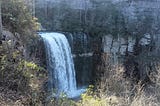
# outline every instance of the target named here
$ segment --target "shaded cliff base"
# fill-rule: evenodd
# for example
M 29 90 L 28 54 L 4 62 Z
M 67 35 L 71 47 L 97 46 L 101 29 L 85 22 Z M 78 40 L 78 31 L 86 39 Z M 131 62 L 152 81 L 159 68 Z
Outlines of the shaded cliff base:
M 85 93 L 81 95 L 81 99 L 74 101 L 76 100 L 71 100 L 64 97 L 65 98 L 56 99 L 54 98 L 47 102 L 47 106 L 159 106 L 160 104 L 160 63 L 157 61 L 153 61 L 157 63 L 155 64 L 154 65 L 154 70 L 156 70 L 157 71 L 152 71 L 148 76 L 147 74 L 148 77 L 145 75 L 141 78 L 136 77 L 138 73 L 135 72 L 136 70 L 137 63 L 127 62 L 129 64 L 121 64 L 123 63 L 116 64 L 112 64 L 113 60 L 111 56 L 106 53 L 102 53 L 101 56 L 101 62 L 97 63 L 94 75 L 95 81 L 94 80 L 94 85 L 90 85 Z M 130 66 L 130 76 L 126 76 L 126 65 Z M 134 61 L 133 58 L 129 58 L 133 61 Z M 141 66 L 145 69 L 146 66 Z M 126 61 L 130 61 L 127 58 Z M 140 66 L 137 67 L 140 69 Z M 145 78 L 148 78 L 149 79 L 145 79 Z M 142 70 L 145 71 L 147 70 Z
M 98 82 L 93 86 L 94 85 L 90 85 L 86 92 L 87 93 L 85 93 L 81 95 L 81 99 L 76 101 L 65 98 L 55 99 L 54 98 L 46 104 L 49 106 L 159 106 L 160 104 L 160 76 L 160 70 L 159 66 L 157 66 L 157 70 L 158 74 L 155 75 L 156 80 L 155 82 L 151 84 L 147 84 L 143 85 L 142 84 L 141 82 L 137 83 L 130 79 L 124 78 L 124 74 L 125 70 L 123 65 L 108 65 L 111 63 L 107 62 L 102 66 L 99 66 L 99 75 L 101 76 L 99 80 L 98 77 L 96 82 Z M 105 72 L 104 70 L 105 68 Z
M 160 65 L 158 61 L 154 61 L 153 63 L 155 62 L 158 64 L 154 64 L 154 72 L 153 70 L 148 74 L 142 74 L 145 76 L 141 76 L 137 74 L 141 71 L 145 71 L 143 72 L 146 73 L 146 70 L 143 70 L 140 67 L 142 66 L 137 66 L 137 64 L 120 64 L 111 65 L 112 58 L 108 54 L 104 53 L 103 55 L 102 53 L 102 60 L 101 58 L 103 64 L 101 64 L 97 67 L 98 73 L 97 71 L 97 75 L 101 77 L 98 77 L 97 76 L 96 91 L 97 89 L 96 94 L 97 96 L 103 99 L 114 96 L 114 99 L 115 97 L 117 101 L 115 105 L 116 106 L 159 106 L 160 104 L 160 91 L 159 93 L 160 87 Z M 130 70 L 129 71 L 127 76 L 126 74 L 126 65 L 128 66 Z M 143 69 L 147 68 L 147 66 L 142 65 Z M 136 69 L 141 69 L 140 71 L 137 71 Z M 112 97 L 110 101 L 112 104 Z M 132 60 L 133 61 L 134 61 L 133 57 Z M 138 78 L 137 75 L 139 76 Z

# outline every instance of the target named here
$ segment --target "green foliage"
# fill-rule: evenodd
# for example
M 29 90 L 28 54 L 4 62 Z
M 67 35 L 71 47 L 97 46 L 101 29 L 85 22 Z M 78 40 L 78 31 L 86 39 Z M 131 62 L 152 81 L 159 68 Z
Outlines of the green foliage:
M 34 62 L 32 61 L 30 62 L 26 60 L 23 56 L 23 52 L 19 50 L 11 48 L 9 42 L 5 41 L 1 46 L 0 44 L 0 85 L 1 83 L 0 87 L 4 87 L 9 90 L 15 91 L 27 96 L 30 100 L 26 102 L 31 102 L 33 105 L 41 103 L 44 99 L 43 100 L 44 96 L 43 90 L 42 92 L 41 89 L 43 85 L 43 81 L 47 80 L 46 79 L 46 74 L 45 70 Z
M 24 88 L 28 89 L 27 85 L 29 84 L 27 84 L 30 78 L 31 79 L 33 78 L 36 79 L 34 78 L 39 76 L 37 75 L 41 75 L 36 73 L 42 73 L 42 72 L 44 69 L 32 62 L 28 62 L 23 58 L 22 53 L 21 51 L 17 50 L 8 50 L 3 48 L 6 48 L 8 46 L 8 42 L 6 42 L 5 45 L 1 45 L 0 52 L 1 52 L 0 57 L 0 78 L 2 83 L 9 83 L 10 81 L 16 83 L 19 88 L 20 86 L 20 90 L 25 90 Z
M 25 5 L 23 0 L 2 0 L 2 14 L 3 26 L 5 27 L 14 33 L 19 33 L 22 40 L 23 41 L 27 41 L 27 39 L 31 36 L 33 36 L 35 32 L 34 31 L 38 30 L 40 25 L 39 24 L 37 21 L 38 19 L 34 17 L 33 18 L 29 10 L 26 5 Z
M 7 89 L 19 92 L 27 96 L 31 101 L 27 101 L 30 102 L 34 105 L 42 101 L 44 94 L 41 89 L 43 84 L 43 80 L 44 82 L 46 78 L 46 73 L 43 68 L 36 64 L 37 61 L 33 60 L 32 58 L 36 58 L 34 56 L 28 60 L 27 60 L 25 56 L 24 57 L 24 49 L 28 49 L 25 52 L 29 54 L 30 57 L 31 53 L 36 52 L 36 48 L 32 49 L 34 48 L 37 41 L 37 37 L 35 33 L 39 26 L 39 23 L 37 23 L 37 18 L 33 17 L 30 12 L 27 6 L 25 5 L 23 0 L 2 0 L 2 14 L 3 24 L 4 28 L 12 32 L 14 36 L 10 35 L 5 35 L 10 37 L 7 40 L 2 42 L 2 45 L 0 45 L 0 82 L 1 86 L 6 88 Z
M 121 102 L 117 99 L 118 98 L 114 96 L 106 97 L 108 96 L 104 97 L 99 97 L 96 95 L 94 89 L 93 91 L 94 86 L 92 85 L 90 85 L 87 90 L 86 93 L 85 93 L 81 95 L 82 99 L 75 104 L 78 106 L 115 106 L 121 104 L 118 102 Z
M 95 96 L 93 90 L 94 86 L 92 85 L 90 85 L 86 92 L 87 93 L 85 93 L 81 95 L 82 99 L 82 101 L 81 99 L 78 105 L 79 106 L 88 106 L 86 105 L 95 106 L 100 106 L 103 104 L 100 102 L 103 102 L 99 99 L 101 98 L 96 97 L 96 94 Z
M 10 50 L 6 51 L 4 48 L 9 44 L 5 43 L 7 44 L 1 46 L 2 48 L 0 50 L 1 54 L 0 55 L 1 59 L 0 57 L 0 79 L 2 84 L 6 86 L 10 89 L 18 90 L 23 92 L 24 91 L 26 90 L 22 87 L 24 86 L 27 90 L 28 86 L 27 88 L 28 79 L 25 78 L 23 74 L 23 65 L 21 65 L 21 62 L 22 60 L 20 51 L 15 50 L 15 51 L 10 52 Z
M 33 17 L 30 12 L 28 7 L 25 5 L 23 0 L 2 0 L 2 12 L 3 26 L 5 30 L 9 30 L 8 32 L 12 32 L 13 33 L 9 35 L 7 32 L 5 35 L 7 39 L 3 41 L 1 45 L 0 43 L 0 87 L 4 87 L 7 91 L 11 90 L 21 94 L 26 97 L 28 104 L 33 105 L 41 104 L 41 103 L 44 99 L 43 100 L 45 94 L 42 90 L 43 83 L 44 83 L 47 77 L 47 74 L 44 68 L 40 67 L 37 63 L 39 62 L 35 60 L 35 57 L 36 51 L 38 47 L 34 48 L 37 43 L 37 38 L 36 32 L 39 28 L 39 23 L 37 22 L 37 18 Z M 26 54 L 28 54 L 28 58 L 27 56 Z M 35 53 L 34 55 L 32 54 Z
M 61 97 L 57 99 L 56 98 L 52 98 L 47 105 L 48 105 L 51 106 L 49 105 L 56 106 L 77 106 L 75 101 L 72 100 L 67 98 L 68 97 Z

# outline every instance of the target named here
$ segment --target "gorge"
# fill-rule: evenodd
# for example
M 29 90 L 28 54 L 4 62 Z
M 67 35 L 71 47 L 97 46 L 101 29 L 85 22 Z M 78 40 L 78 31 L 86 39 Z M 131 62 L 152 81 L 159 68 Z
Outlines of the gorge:
M 0 105 L 5 106 L 160 106 L 160 21 L 160 4 L 159 0 L 77 0 L 0 0 L 0 83 Z

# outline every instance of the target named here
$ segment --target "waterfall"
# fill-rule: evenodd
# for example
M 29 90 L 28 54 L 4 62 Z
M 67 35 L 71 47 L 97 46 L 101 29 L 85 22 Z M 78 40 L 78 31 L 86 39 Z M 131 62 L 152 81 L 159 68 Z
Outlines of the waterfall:
M 40 33 L 40 36 L 43 38 L 46 49 L 47 59 L 47 68 L 49 72 L 49 88 L 51 91 L 52 95 L 54 96 L 58 96 L 58 97 L 64 93 L 67 95 L 65 96 L 72 98 L 78 96 L 84 91 L 83 89 L 79 90 L 77 90 L 76 83 L 76 78 L 75 74 L 74 63 L 72 58 L 71 49 L 67 40 L 65 36 L 65 35 L 58 33 Z M 54 95 L 52 94 L 56 94 L 57 95 Z

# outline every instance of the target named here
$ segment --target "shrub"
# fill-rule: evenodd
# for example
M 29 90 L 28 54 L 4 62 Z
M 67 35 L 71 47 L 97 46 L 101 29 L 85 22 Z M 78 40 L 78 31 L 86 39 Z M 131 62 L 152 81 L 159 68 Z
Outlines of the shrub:
M 2 14 L 3 26 L 10 30 L 10 31 L 14 33 L 12 34 L 19 33 L 21 38 L 18 40 L 27 41 L 28 38 L 34 35 L 35 31 L 38 30 L 40 25 L 39 24 L 37 21 L 38 21 L 38 19 L 32 16 L 27 6 L 25 5 L 23 0 L 2 0 Z

